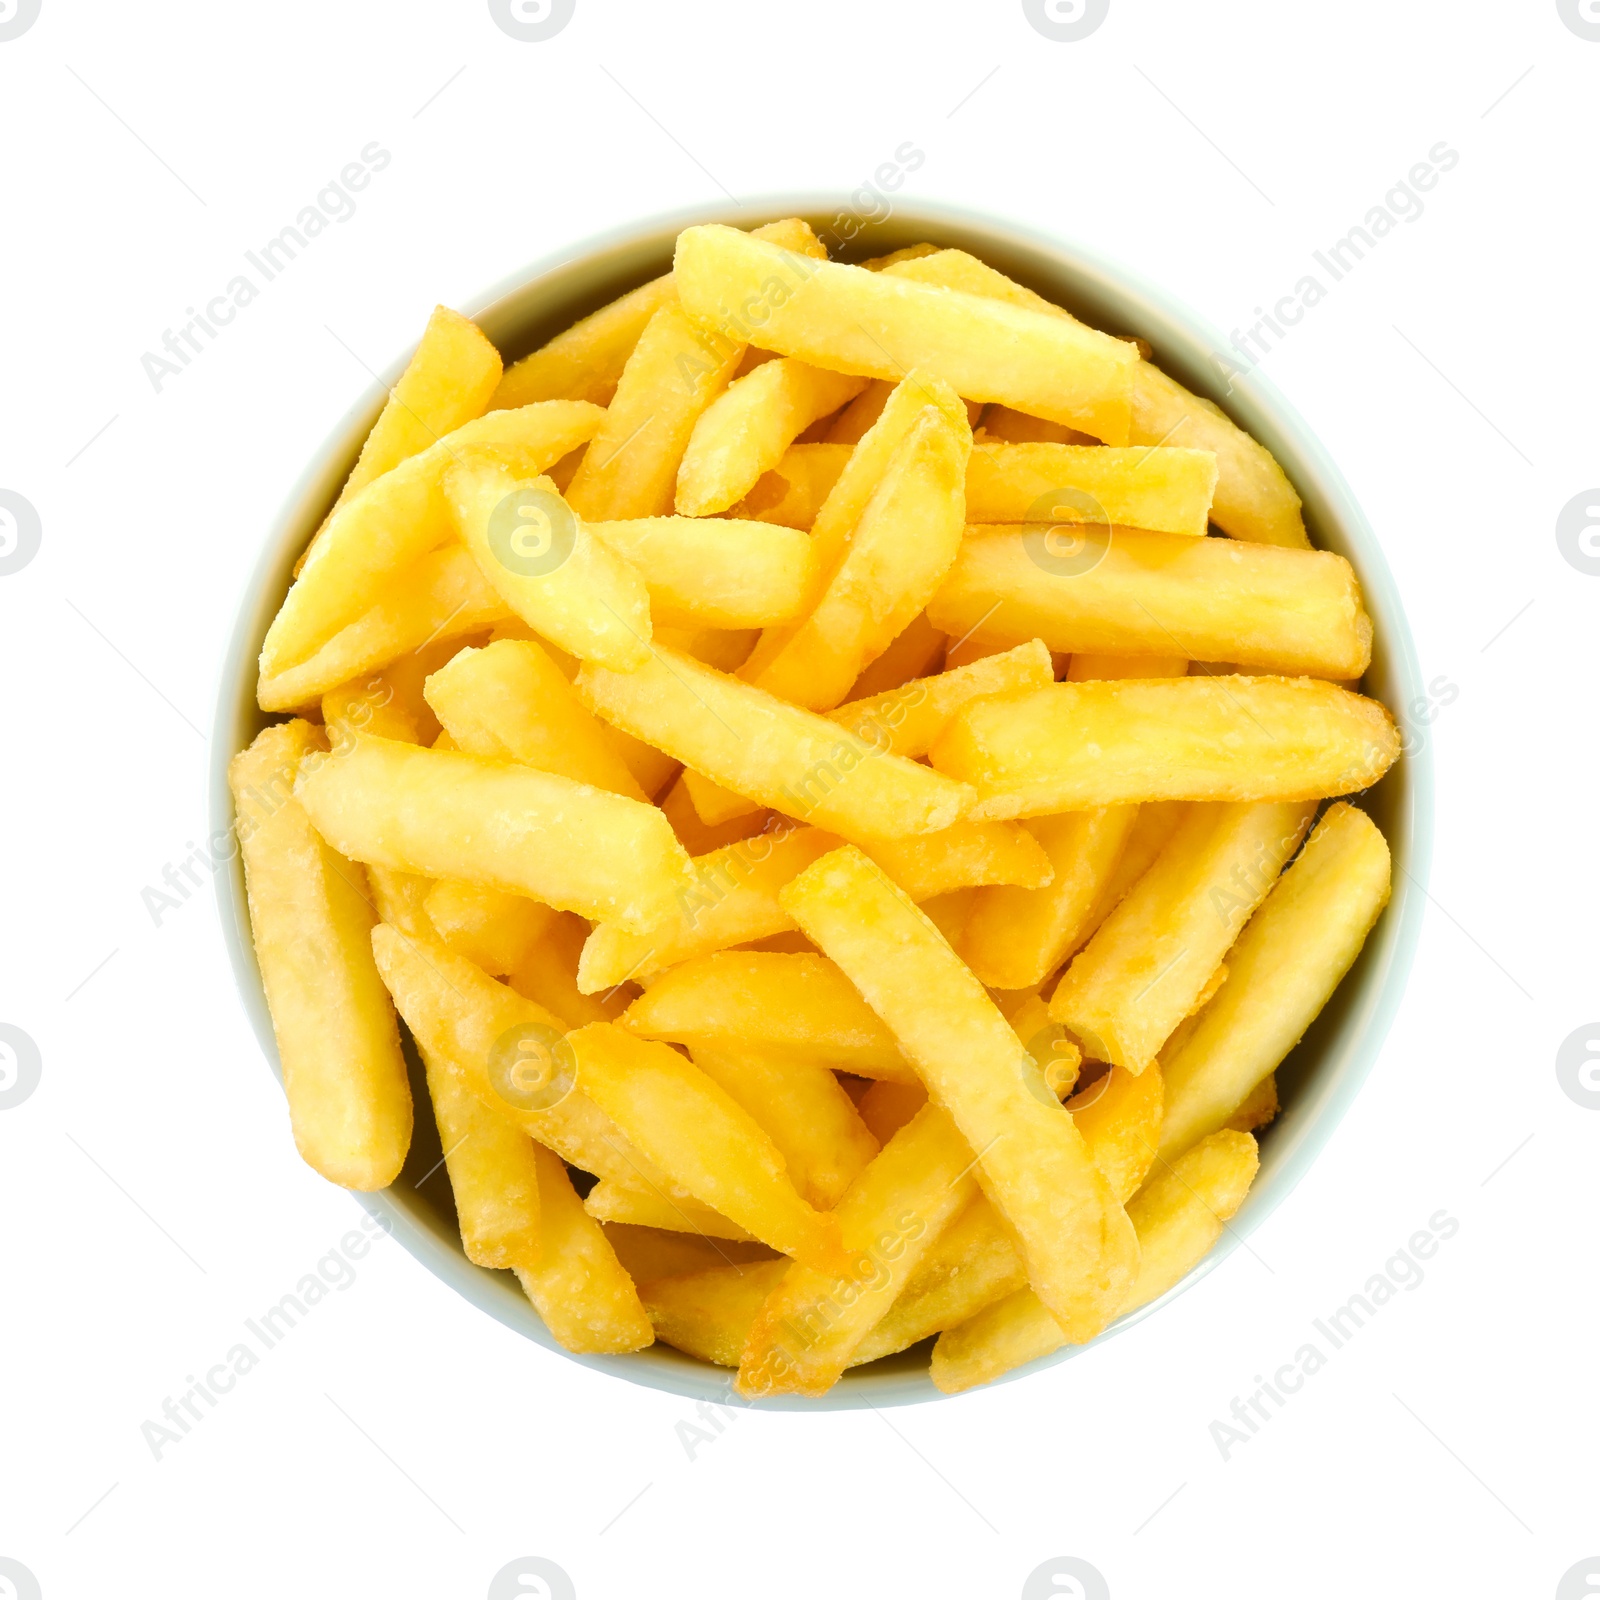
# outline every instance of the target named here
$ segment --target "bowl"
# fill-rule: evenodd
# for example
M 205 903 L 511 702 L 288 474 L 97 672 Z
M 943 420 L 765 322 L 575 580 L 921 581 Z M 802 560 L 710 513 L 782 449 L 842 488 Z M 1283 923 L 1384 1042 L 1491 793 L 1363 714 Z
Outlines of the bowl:
M 874 220 L 839 195 L 813 193 L 759 198 L 646 219 L 567 248 L 518 272 L 465 308 L 510 363 L 576 320 L 670 267 L 676 234 L 693 223 L 720 222 L 747 228 L 791 214 L 807 217 L 837 257 L 860 260 L 926 240 L 965 249 L 1105 331 L 1147 339 L 1157 363 L 1195 392 L 1214 401 L 1273 452 L 1302 497 L 1312 542 L 1347 557 L 1357 572 L 1375 627 L 1374 655 L 1363 686 L 1400 716 L 1404 756 L 1360 802 L 1383 830 L 1392 851 L 1395 881 L 1391 902 L 1340 989 L 1278 1074 L 1283 1113 L 1262 1135 L 1260 1174 L 1245 1204 L 1203 1264 L 1164 1296 L 1113 1325 L 1090 1346 L 1069 1347 L 1006 1376 L 1008 1382 L 1086 1351 L 1159 1309 L 1227 1257 L 1288 1195 L 1331 1136 L 1371 1069 L 1401 998 L 1419 933 L 1431 845 L 1432 753 L 1403 713 L 1425 696 L 1417 658 L 1398 592 L 1380 546 L 1345 481 L 1301 418 L 1258 372 L 1231 378 L 1217 355 L 1228 347 L 1201 320 L 1138 277 L 1079 245 L 969 210 L 903 200 Z M 385 393 L 370 391 L 349 410 L 291 492 L 270 530 L 237 612 L 223 668 L 212 736 L 209 803 L 211 826 L 225 835 L 234 821 L 226 764 L 270 719 L 255 704 L 256 660 L 266 629 L 289 586 L 294 561 L 331 506 L 381 408 Z M 421 1073 L 412 1055 L 413 1088 L 419 1110 L 413 1145 L 400 1179 L 381 1194 L 355 1196 L 413 1256 L 473 1304 L 547 1349 L 561 1351 L 508 1272 L 479 1269 L 464 1256 Z M 755 1403 L 770 1410 L 878 1408 L 944 1398 L 926 1375 L 926 1345 L 850 1372 L 823 1399 L 781 1398 Z M 274 1039 L 250 936 L 242 867 L 237 851 L 216 879 L 222 927 L 239 990 L 267 1062 L 279 1072 Z M 637 1384 L 698 1399 L 728 1402 L 730 1375 L 660 1344 L 629 1356 L 568 1356 Z M 399 378 L 409 350 L 384 373 L 385 389 Z

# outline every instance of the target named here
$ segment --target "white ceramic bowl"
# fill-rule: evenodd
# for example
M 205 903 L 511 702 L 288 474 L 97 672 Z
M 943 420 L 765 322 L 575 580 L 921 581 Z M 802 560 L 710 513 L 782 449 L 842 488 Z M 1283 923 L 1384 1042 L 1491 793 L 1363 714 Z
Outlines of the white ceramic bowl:
M 1113 1326 L 1102 1339 L 1150 1314 L 1219 1262 L 1286 1197 L 1330 1136 L 1372 1067 L 1400 999 L 1418 936 L 1431 843 L 1431 754 L 1404 714 L 1424 693 L 1410 631 L 1382 549 L 1339 473 L 1301 419 L 1257 373 L 1228 384 L 1214 355 L 1227 347 L 1197 318 L 1126 271 L 1074 244 L 969 211 L 905 200 L 879 221 L 866 220 L 838 195 L 802 193 L 643 220 L 548 257 L 508 278 L 466 310 L 510 362 L 597 307 L 669 268 L 676 234 L 687 224 L 716 221 L 747 227 L 784 216 L 804 215 L 837 253 L 858 260 L 925 240 L 966 249 L 1100 329 L 1148 339 L 1157 363 L 1195 392 L 1212 399 L 1275 454 L 1303 499 L 1313 543 L 1349 558 L 1359 576 L 1375 628 L 1374 658 L 1364 686 L 1401 717 L 1405 755 L 1361 802 L 1383 829 L 1394 855 L 1394 896 L 1351 974 L 1278 1075 L 1283 1112 L 1262 1137 L 1260 1174 L 1248 1200 L 1202 1267 L 1164 1297 Z M 228 830 L 234 820 L 226 763 L 268 720 L 255 705 L 256 659 L 267 627 L 289 586 L 292 565 L 337 495 L 385 398 L 370 391 L 348 412 L 296 486 L 270 530 L 240 607 L 222 674 L 212 740 L 210 809 L 213 829 Z M 469 1264 L 461 1246 L 421 1073 L 412 1060 L 418 1125 L 405 1170 L 389 1191 L 355 1199 L 392 1222 L 394 1237 L 447 1284 L 494 1317 L 550 1350 L 560 1350 L 510 1275 Z M 941 1398 L 926 1375 L 926 1346 L 849 1373 L 825 1399 L 761 1401 L 766 1410 L 880 1407 Z M 241 995 L 268 1063 L 278 1072 L 275 1044 L 250 937 L 242 870 L 236 857 L 217 880 L 222 924 Z M 636 1383 L 697 1398 L 727 1399 L 729 1374 L 659 1344 L 634 1355 L 570 1357 Z M 1069 1348 L 1008 1376 L 1006 1382 L 1092 1348 Z M 386 386 L 398 378 L 408 356 L 400 356 L 385 375 Z

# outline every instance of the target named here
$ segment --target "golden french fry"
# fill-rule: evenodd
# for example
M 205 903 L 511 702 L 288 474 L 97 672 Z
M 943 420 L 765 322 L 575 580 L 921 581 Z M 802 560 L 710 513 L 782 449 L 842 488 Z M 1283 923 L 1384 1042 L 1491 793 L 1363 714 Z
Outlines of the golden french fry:
M 799 613 L 812 586 L 816 559 L 807 534 L 773 524 L 722 517 L 663 516 L 590 524 L 591 531 L 635 567 L 649 588 L 652 617 L 662 624 L 721 629 L 758 628 L 786 621 Z
M 653 744 L 714 781 L 763 804 L 849 837 L 881 838 L 935 832 L 959 820 L 970 802 L 970 790 L 903 758 L 883 753 L 826 719 L 659 645 L 644 666 L 625 674 L 587 662 L 577 678 L 578 691 L 590 708 L 612 725 Z
M 558 913 L 539 901 L 485 886 L 446 879 L 435 883 L 426 896 L 424 907 L 429 923 L 442 943 L 468 957 L 493 976 L 504 976 L 520 968 L 552 926 Z
M 451 536 L 452 526 L 443 484 L 446 469 L 466 452 L 476 452 L 532 477 L 593 434 L 605 414 L 595 407 L 575 402 L 553 402 L 476 418 L 400 464 L 345 501 L 330 517 L 266 635 L 260 658 L 261 676 L 269 679 L 308 660 L 379 601 L 396 577 Z
M 848 706 L 901 688 L 932 670 L 943 659 L 946 637 L 931 625 L 924 612 L 918 615 L 877 658 L 866 667 L 852 688 L 845 706 L 832 715 L 839 721 L 848 716 Z
M 713 827 L 745 817 L 764 813 L 769 809 L 759 802 L 724 788 L 702 774 L 686 768 L 682 776 L 682 784 L 700 820 L 708 826 Z
M 987 657 L 968 666 L 922 678 L 868 698 L 857 698 L 829 713 L 829 718 L 868 742 L 887 747 L 893 754 L 915 758 L 926 754 L 952 718 L 968 701 L 987 695 L 1046 686 L 1054 681 L 1050 652 L 1036 640 Z
M 1216 457 L 1207 451 L 1170 448 L 1083 446 L 1047 443 L 978 444 L 973 451 L 966 474 L 967 521 L 973 524 L 1039 523 L 1114 525 L 1204 537 L 1217 476 Z
M 423 875 L 402 872 L 367 864 L 365 868 L 371 902 L 376 912 L 378 921 L 391 923 L 409 936 L 431 940 L 438 936 L 426 916 L 425 902 L 434 885 L 434 880 Z
M 483 453 L 463 451 L 444 475 L 443 489 L 456 529 L 488 581 L 529 627 L 573 656 L 630 671 L 647 658 L 651 633 L 649 598 L 645 582 L 632 565 L 592 533 L 555 490 L 548 477 L 519 476 Z
M 857 1346 L 889 1308 L 936 1237 L 977 1193 L 972 1153 L 945 1111 L 930 1103 L 872 1159 L 841 1201 L 836 1212 L 849 1267 L 833 1274 L 795 1263 L 758 1311 L 739 1365 L 737 1389 L 749 1398 L 788 1393 L 821 1395 L 842 1375 Z
M 880 1145 L 886 1144 L 926 1103 L 927 1095 L 919 1080 L 910 1082 L 879 1079 L 870 1083 L 857 1104 L 857 1109 L 863 1121 Z
M 624 1185 L 616 1181 L 602 1180 L 591 1189 L 583 1204 L 590 1216 L 607 1223 L 649 1227 L 703 1239 L 745 1243 L 754 1242 L 752 1235 L 711 1208 L 693 1199 Z
M 808 531 L 851 455 L 849 444 L 821 442 L 792 444 L 775 467 L 765 472 L 731 511 L 738 518 L 772 523 Z
M 878 1152 L 879 1143 L 867 1129 L 851 1099 L 828 1068 L 747 1049 L 727 1050 L 700 1048 L 692 1053 L 696 1065 L 727 1092 L 765 1131 L 783 1156 L 789 1176 L 804 1198 L 819 1209 L 831 1209 Z
M 538 1169 L 532 1140 L 524 1132 L 482 1103 L 448 1063 L 422 1050 L 429 1093 L 453 1196 L 465 1254 L 476 1264 L 491 1268 L 537 1265 L 541 1252 Z
M 649 799 L 628 770 L 607 729 L 587 711 L 550 655 L 536 642 L 504 639 L 478 650 L 464 649 L 425 681 L 426 699 L 462 751 L 485 758 L 518 762 L 644 802 Z
M 721 1266 L 682 1276 L 665 1277 L 641 1283 L 640 1294 L 659 1340 L 697 1358 L 726 1367 L 737 1367 L 752 1325 L 763 1303 L 791 1268 L 791 1263 L 780 1258 L 743 1265 Z
M 557 913 L 551 926 L 518 967 L 506 979 L 516 991 L 553 1013 L 570 1029 L 595 1021 L 612 1021 L 624 1009 L 633 991 L 619 985 L 606 994 L 594 995 L 581 992 L 577 980 L 581 952 L 590 932 L 590 924 L 573 913 Z
M 1155 862 L 1073 959 L 1051 1000 L 1049 1015 L 1072 1031 L 1090 1057 L 1143 1073 L 1177 1025 L 1189 1014 L 1224 955 L 1301 842 L 1316 810 L 1315 802 L 1267 802 L 1195 806 Z
M 625 1011 L 619 1022 L 643 1037 L 670 1040 L 696 1049 L 749 1047 L 867 1077 L 916 1082 L 916 1076 L 891 1033 L 835 964 L 817 955 L 727 951 L 685 961 L 663 975 Z
M 831 1214 L 817 1212 L 801 1198 L 786 1173 L 782 1154 L 751 1116 L 702 1071 L 669 1046 L 645 1040 L 609 1023 L 594 1023 L 566 1038 L 576 1063 L 577 1083 L 649 1158 L 694 1197 L 782 1253 L 827 1269 L 839 1258 L 839 1229 Z
M 680 841 L 692 855 L 704 855 L 761 832 L 770 821 L 771 813 L 765 808 L 738 815 L 726 822 L 708 826 L 696 811 L 687 782 L 688 774 L 682 770 L 658 803 Z M 613 732 L 620 740 L 630 737 L 613 728 Z M 712 791 L 718 794 L 731 793 L 712 785 Z
M 1062 681 L 1075 682 L 1122 678 L 1162 678 L 1187 676 L 1189 665 L 1187 657 L 1174 654 L 1137 656 L 1105 654 L 1090 652 L 1076 652 Z
M 369 941 L 373 918 L 361 871 L 321 839 L 292 792 L 297 776 L 342 761 L 321 747 L 321 730 L 299 720 L 266 728 L 229 766 L 257 962 L 271 1015 L 295 1141 L 303 1160 L 332 1182 L 363 1191 L 384 1188 L 398 1176 L 410 1143 L 413 1107 L 392 1006 L 373 964 Z
M 637 1284 L 645 1285 L 664 1278 L 682 1277 L 717 1267 L 776 1260 L 769 1248 L 756 1242 L 740 1243 L 734 1241 L 701 1239 L 689 1234 L 624 1223 L 605 1223 L 603 1231 L 624 1268 Z
M 1247 1134 L 1229 1131 L 1215 1134 L 1180 1158 L 1170 1173 L 1156 1179 L 1129 1203 L 1128 1213 L 1138 1233 L 1141 1256 L 1140 1269 L 1118 1314 L 1126 1314 L 1159 1297 L 1188 1274 L 1211 1249 L 1225 1224 L 1241 1204 L 1259 1164 L 1254 1140 Z M 941 1334 L 934 1350 L 930 1375 L 943 1392 L 954 1393 L 994 1379 L 1015 1368 L 1053 1352 L 1069 1341 L 1030 1288 L 1023 1288 Z
M 1309 838 L 1302 853 L 1277 882 L 1228 954 L 1228 978 L 1180 1047 L 1162 1061 L 1168 1088 L 1168 1112 L 1162 1129 L 1161 1155 L 1169 1160 L 1228 1121 L 1299 1040 L 1355 960 L 1390 893 L 1390 854 L 1382 835 L 1364 813 L 1343 802 L 1330 808 Z
M 1275 1073 L 1269 1073 L 1249 1094 L 1224 1126 L 1238 1131 L 1253 1132 L 1271 1123 L 1278 1116 L 1280 1109 Z
M 759 638 L 758 629 L 726 629 L 710 626 L 681 627 L 663 626 L 657 632 L 657 641 L 669 648 L 676 649 L 719 671 L 730 673 L 736 672 Z
M 421 735 L 416 716 L 396 691 L 396 687 L 380 673 L 339 685 L 322 697 L 321 708 L 324 730 L 331 745 L 336 747 L 357 734 L 366 733 L 411 743 L 421 743 Z
M 905 839 L 868 841 L 859 846 L 912 900 L 920 903 L 987 885 L 1024 885 L 1036 888 L 1048 882 L 1052 871 L 1048 858 L 1033 837 L 1021 825 L 959 822 L 938 833 Z
M 822 367 L 893 380 L 914 366 L 925 366 L 973 401 L 1000 401 L 1083 429 L 1110 444 L 1127 443 L 1132 371 L 1139 361 L 1132 347 L 1071 322 L 1012 307 L 1000 301 L 934 288 L 891 275 L 828 262 L 816 263 L 721 225 L 686 228 L 678 237 L 674 269 L 681 303 L 692 315 L 735 336 Z
M 1113 1067 L 1068 1099 L 1066 1105 L 1096 1164 L 1119 1201 L 1126 1205 L 1144 1182 L 1156 1158 L 1163 1116 L 1164 1086 L 1160 1069 L 1153 1065 L 1137 1075 L 1121 1067 Z
M 836 962 L 894 1034 L 935 1101 L 947 1111 L 978 1158 L 985 1191 L 1017 1233 L 1032 1283 L 1066 1330 L 1086 1339 L 1108 1322 L 1137 1267 L 1137 1248 L 1125 1215 L 1032 1058 L 976 979 L 908 898 L 860 852 L 846 846 L 811 866 L 783 891 L 781 899 L 803 932 Z
M 777 466 L 791 444 L 813 423 L 844 406 L 866 387 L 866 380 L 816 368 L 788 357 L 769 360 L 734 382 L 697 418 L 677 472 L 675 509 L 682 516 L 703 517 L 724 512 L 749 493 L 764 473 Z
M 985 439 L 1005 444 L 1056 444 L 1091 445 L 1095 442 L 1092 437 L 1064 425 L 1038 418 L 999 404 L 992 404 L 984 408 L 982 422 Z
M 1330 797 L 1362 790 L 1379 780 L 1400 752 L 1394 720 L 1382 704 L 1320 680 L 1273 677 L 1218 677 L 1064 684 L 975 701 L 958 713 L 930 753 L 934 768 L 977 789 L 980 799 L 968 814 L 975 818 L 1016 818 L 1146 800 L 1263 801 Z
M 557 1341 L 570 1351 L 582 1353 L 622 1353 L 641 1349 L 653 1342 L 654 1333 L 631 1279 L 621 1266 L 600 1225 L 587 1215 L 558 1156 L 536 1145 L 534 1150 L 539 1186 L 542 1244 L 538 1262 L 515 1267 L 519 1283 Z
M 688 858 L 657 809 L 550 773 L 460 753 L 421 749 L 385 739 L 358 737 L 313 773 L 303 774 L 296 796 L 324 838 L 353 859 L 526 895 L 552 906 L 642 929 L 668 916 L 691 879 Z
M 827 442 L 854 446 L 861 439 L 878 419 L 895 385 L 887 379 L 874 379 L 869 382 L 866 389 L 841 412 L 828 429 Z
M 1336 554 L 1101 525 L 1083 528 L 1066 523 L 1017 527 L 973 527 L 929 608 L 930 621 L 953 636 L 979 629 L 986 639 L 1014 642 L 1037 637 L 1053 650 L 1128 655 L 1180 654 L 1190 659 L 1228 658 L 1266 672 L 1358 680 L 1370 662 L 1372 629 L 1350 564 Z
M 959 637 L 949 637 L 942 664 L 943 672 L 957 671 L 981 661 L 1007 652 L 1010 647 L 1009 641 L 992 640 L 975 629 Z

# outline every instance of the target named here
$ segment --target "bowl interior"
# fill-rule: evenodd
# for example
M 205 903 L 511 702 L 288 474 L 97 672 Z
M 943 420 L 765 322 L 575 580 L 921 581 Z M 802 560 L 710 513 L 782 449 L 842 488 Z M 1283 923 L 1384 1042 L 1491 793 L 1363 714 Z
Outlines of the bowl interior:
M 1288 1194 L 1332 1132 L 1374 1061 L 1403 988 L 1418 935 L 1428 862 L 1432 803 L 1430 752 L 1402 713 L 1423 694 L 1414 647 L 1388 565 L 1350 490 L 1300 418 L 1258 374 L 1231 380 L 1214 353 L 1226 348 L 1199 320 L 1126 272 L 1076 246 L 971 212 L 907 201 L 881 220 L 862 219 L 834 194 L 781 196 L 653 219 L 591 241 L 519 272 L 467 310 L 509 361 L 533 349 L 571 322 L 670 267 L 675 236 L 689 223 L 715 221 L 748 227 L 791 214 L 807 217 L 836 257 L 859 260 L 926 240 L 967 250 L 1098 327 L 1150 341 L 1155 361 L 1194 392 L 1213 400 L 1274 453 L 1302 497 L 1312 541 L 1349 559 L 1360 578 L 1375 629 L 1374 660 L 1363 687 L 1401 716 L 1406 754 L 1360 802 L 1386 834 L 1394 860 L 1394 896 L 1354 969 L 1278 1075 L 1284 1111 L 1262 1138 L 1260 1174 L 1248 1200 L 1202 1267 L 1161 1299 L 1115 1325 L 1103 1338 L 1154 1311 L 1226 1256 Z M 381 407 L 385 391 L 375 386 L 352 407 L 292 492 L 273 527 L 240 607 L 222 676 L 212 742 L 210 825 L 225 837 L 234 821 L 226 764 L 269 720 L 254 703 L 255 663 L 265 631 L 289 586 L 292 564 L 331 505 Z M 509 1273 L 476 1268 L 464 1256 L 420 1067 L 410 1052 L 417 1117 L 413 1146 L 400 1179 L 380 1195 L 355 1197 L 391 1224 L 395 1237 L 433 1272 L 485 1311 L 549 1349 L 559 1349 Z M 941 1398 L 926 1375 L 926 1346 L 849 1373 L 825 1399 L 760 1401 L 764 1410 L 878 1407 Z M 241 995 L 268 1062 L 280 1069 L 250 936 L 241 865 L 236 854 L 217 879 L 221 920 Z M 696 1398 L 729 1399 L 729 1376 L 660 1344 L 636 1355 L 572 1357 L 627 1380 Z M 1012 1377 L 1081 1353 L 1071 1346 Z M 406 364 L 402 355 L 384 377 L 391 384 Z

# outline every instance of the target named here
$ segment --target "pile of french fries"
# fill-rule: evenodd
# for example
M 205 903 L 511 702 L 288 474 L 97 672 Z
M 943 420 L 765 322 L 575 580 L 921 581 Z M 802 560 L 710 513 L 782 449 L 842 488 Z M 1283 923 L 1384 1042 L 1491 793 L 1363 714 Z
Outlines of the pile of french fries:
M 397 1179 L 413 1133 L 402 1020 L 421 1061 L 468 1258 L 515 1275 L 554 1337 L 574 1352 L 633 1352 L 657 1340 L 736 1371 L 743 1396 L 821 1395 L 849 1369 L 932 1339 L 932 1380 L 953 1393 L 1094 1335 L 1181 1280 L 1218 1240 L 1257 1172 L 1256 1132 L 1278 1112 L 1274 1074 L 1353 963 L 1390 893 L 1386 842 L 1349 796 L 1379 780 L 1399 752 L 1389 712 L 1358 692 L 1373 633 L 1350 565 L 1309 545 L 1295 491 L 1267 450 L 1152 364 L 1146 347 L 1093 329 L 963 251 L 923 245 L 859 265 L 833 263 L 803 220 L 685 229 L 670 272 L 587 317 L 509 368 L 472 322 L 438 309 L 264 639 L 258 703 L 280 714 L 231 765 L 252 926 L 298 1149 L 331 1182 L 370 1191 Z

